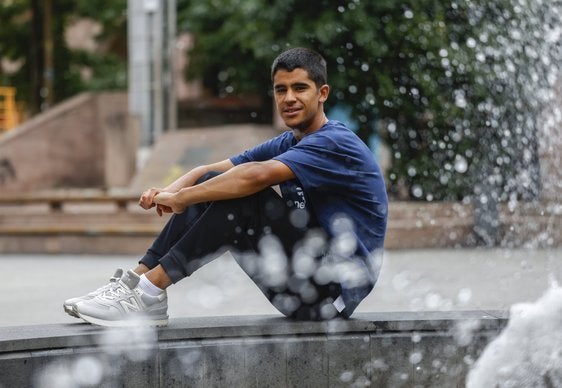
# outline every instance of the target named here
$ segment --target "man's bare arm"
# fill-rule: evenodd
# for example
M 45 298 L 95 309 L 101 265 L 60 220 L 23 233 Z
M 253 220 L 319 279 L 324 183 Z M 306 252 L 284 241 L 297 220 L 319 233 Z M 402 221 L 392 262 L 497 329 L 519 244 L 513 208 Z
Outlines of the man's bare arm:
M 188 172 L 166 187 L 162 191 L 174 193 L 179 191 L 183 188 L 193 186 L 200 177 L 209 172 L 212 171 L 226 172 L 234 166 L 230 160 L 228 159 L 215 163 L 207 165 L 200 166 L 193 169 Z
M 193 186 L 186 187 L 175 193 L 171 193 L 163 192 L 155 196 L 154 200 L 157 204 L 169 207 L 176 213 L 182 213 L 187 206 L 202 202 L 222 200 L 244 197 L 255 193 L 278 183 L 295 178 L 295 176 L 291 169 L 281 162 L 273 160 L 262 162 L 255 162 L 245 163 L 231 168 L 222 174 L 200 184 Z
M 149 188 L 143 192 L 139 200 L 139 205 L 145 209 L 149 209 L 155 206 L 154 197 L 158 194 L 162 192 L 176 193 L 183 188 L 193 186 L 200 177 L 211 171 L 216 171 L 223 172 L 227 171 L 234 166 L 229 159 L 228 159 L 212 164 L 199 166 L 191 170 L 164 188 Z M 163 207 L 157 207 L 158 215 L 162 215 L 162 211 L 167 212 L 170 210 Z

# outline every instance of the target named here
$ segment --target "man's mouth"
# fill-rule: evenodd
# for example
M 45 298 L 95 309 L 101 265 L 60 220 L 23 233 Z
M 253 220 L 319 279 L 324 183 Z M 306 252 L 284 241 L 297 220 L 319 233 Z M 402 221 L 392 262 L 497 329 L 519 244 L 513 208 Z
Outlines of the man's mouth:
M 297 115 L 300 111 L 302 109 L 298 108 L 287 108 L 283 110 L 283 112 L 286 116 L 290 116 L 291 117 Z

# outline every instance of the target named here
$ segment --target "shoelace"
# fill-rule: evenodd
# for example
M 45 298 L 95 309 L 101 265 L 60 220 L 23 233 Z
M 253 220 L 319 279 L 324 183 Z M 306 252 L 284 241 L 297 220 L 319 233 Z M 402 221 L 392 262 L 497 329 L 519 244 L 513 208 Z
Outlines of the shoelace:
M 112 300 L 117 299 L 121 296 L 119 295 L 123 295 L 127 294 L 128 290 L 124 289 L 126 288 L 118 284 L 114 287 L 111 287 L 102 293 L 99 297 L 103 299 Z
M 99 288 L 93 292 L 91 293 L 96 295 L 98 294 L 101 294 L 107 290 L 108 289 L 115 287 L 116 284 L 118 280 L 119 279 L 111 277 L 110 282 Z

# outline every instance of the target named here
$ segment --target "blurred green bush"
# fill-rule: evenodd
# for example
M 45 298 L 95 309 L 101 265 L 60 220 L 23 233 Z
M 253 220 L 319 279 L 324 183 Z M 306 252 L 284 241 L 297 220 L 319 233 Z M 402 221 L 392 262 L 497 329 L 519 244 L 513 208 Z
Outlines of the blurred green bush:
M 388 173 L 389 191 L 397 197 L 424 200 L 452 200 L 469 199 L 484 189 L 499 201 L 515 197 L 529 199 L 536 197 L 540 189 L 537 150 L 538 113 L 548 98 L 560 60 L 560 42 L 553 37 L 560 22 L 560 1 L 491 0 L 455 1 L 446 0 L 364 1 L 229 0 L 219 1 L 178 0 L 178 21 L 180 29 L 192 32 L 197 40 L 190 59 L 189 76 L 202 79 L 208 89 L 221 96 L 256 93 L 266 98 L 270 97 L 269 66 L 274 57 L 285 48 L 301 45 L 317 49 L 328 59 L 332 93 L 331 104 L 349 106 L 360 125 L 359 134 L 365 141 L 376 131 L 391 149 L 391 167 Z
M 390 148 L 391 164 L 386 176 L 390 193 L 397 198 L 425 200 L 472 200 L 484 192 L 495 201 L 536 198 L 540 191 L 540 171 L 538 161 L 538 131 L 550 125 L 538 115 L 553 98 L 552 90 L 559 77 L 561 55 L 560 36 L 562 5 L 561 0 L 406 0 L 399 2 L 392 0 L 319 0 L 306 2 L 294 0 L 177 0 L 179 32 L 190 31 L 197 39 L 191 53 L 187 76 L 202 80 L 207 90 L 215 96 L 260 96 L 266 104 L 271 104 L 270 63 L 285 48 L 303 45 L 320 51 L 327 58 L 332 95 L 328 108 L 341 107 L 350 110 L 358 125 L 358 133 L 367 143 L 374 134 Z M 126 88 L 126 43 L 127 1 L 51 1 L 53 5 L 54 93 L 56 102 L 84 90 L 121 89 Z M 41 85 L 38 79 L 45 70 L 40 65 L 41 45 L 34 39 L 40 35 L 44 0 L 11 0 L 0 6 L 0 56 L 21 66 L 15 73 L 0 72 L 0 83 L 18 87 L 18 97 L 28 100 L 36 112 L 39 108 Z M 64 28 L 79 17 L 93 18 L 103 26 L 97 39 L 105 49 L 97 53 L 68 49 L 64 39 Z M 86 79 L 80 74 L 87 68 L 91 75 Z

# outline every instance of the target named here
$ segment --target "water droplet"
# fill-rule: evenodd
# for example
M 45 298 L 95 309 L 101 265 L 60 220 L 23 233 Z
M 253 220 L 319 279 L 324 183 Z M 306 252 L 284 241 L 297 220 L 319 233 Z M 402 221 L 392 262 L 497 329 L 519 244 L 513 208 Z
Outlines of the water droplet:
M 417 364 L 422 361 L 423 357 L 422 353 L 420 352 L 414 352 L 410 354 L 409 359 L 410 363 L 414 365 Z
M 467 288 L 464 288 L 460 290 L 457 296 L 457 299 L 460 304 L 465 304 L 469 302 L 472 296 L 472 292 L 471 289 Z
M 432 292 L 430 292 L 425 298 L 425 304 L 428 309 L 430 309 L 435 310 L 440 308 L 443 300 L 441 296 L 439 294 Z
M 354 373 L 351 371 L 344 371 L 340 376 L 340 381 L 344 382 L 345 383 L 349 383 L 353 379 Z
M 98 386 L 101 381 L 103 377 L 103 367 L 99 359 L 91 356 L 85 356 L 79 358 L 74 364 L 72 370 L 72 374 L 74 379 L 79 385 L 88 386 Z
M 461 155 L 456 155 L 455 158 L 454 168 L 456 172 L 463 174 L 464 173 L 468 170 L 468 164 L 466 159 Z

